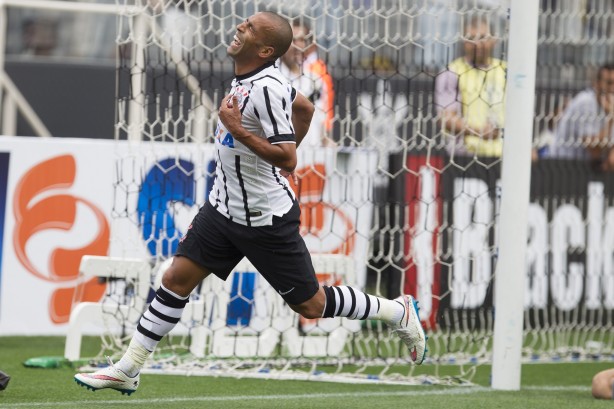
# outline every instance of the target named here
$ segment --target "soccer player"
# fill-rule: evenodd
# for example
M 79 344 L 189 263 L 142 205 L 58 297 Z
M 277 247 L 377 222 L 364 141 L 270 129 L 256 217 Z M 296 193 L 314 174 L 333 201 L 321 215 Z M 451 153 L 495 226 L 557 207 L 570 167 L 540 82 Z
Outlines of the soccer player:
M 296 312 L 307 318 L 346 317 L 350 319 L 378 319 L 387 322 L 406 344 L 413 363 L 422 364 L 426 351 L 426 337 L 419 318 L 416 302 L 411 296 L 402 296 L 393 301 L 369 295 L 347 286 L 319 286 L 307 248 L 299 232 L 300 209 L 294 194 L 282 172 L 292 173 L 297 163 L 296 146 L 306 131 L 304 125 L 297 131 L 293 126 L 293 89 L 275 65 L 276 60 L 288 49 L 292 41 L 292 29 L 285 19 L 273 12 L 260 12 L 240 23 L 227 52 L 234 61 L 236 78 L 232 82 L 231 90 L 221 103 L 215 141 L 217 163 L 215 181 L 207 203 L 201 208 L 179 245 L 171 266 L 164 273 L 162 283 L 148 309 L 141 318 L 127 351 L 118 362 L 91 374 L 83 373 L 75 375 L 76 382 L 93 390 L 111 388 L 130 394 L 138 388 L 140 370 L 158 343 L 178 322 L 190 294 L 201 281 L 212 273 L 225 281 L 239 261 L 245 256 L 288 304 Z
M 614 369 L 608 369 L 602 371 L 598 373 L 593 377 L 592 384 L 592 394 L 594 398 L 599 399 L 614 399 Z

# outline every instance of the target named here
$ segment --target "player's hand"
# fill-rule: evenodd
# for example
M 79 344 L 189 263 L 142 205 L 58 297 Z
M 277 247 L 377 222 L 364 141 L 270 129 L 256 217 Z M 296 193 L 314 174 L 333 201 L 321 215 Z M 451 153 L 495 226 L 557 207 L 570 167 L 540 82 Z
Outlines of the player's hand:
M 285 177 L 289 180 L 293 181 L 295 185 L 298 185 L 298 177 L 296 173 L 294 172 L 289 172 L 282 170 L 280 170 L 280 174 Z
M 218 114 L 219 118 L 229 132 L 236 138 L 240 133 L 236 131 L 242 127 L 241 122 L 242 115 L 239 108 L 238 98 L 234 95 L 230 94 L 223 99 L 219 109 Z

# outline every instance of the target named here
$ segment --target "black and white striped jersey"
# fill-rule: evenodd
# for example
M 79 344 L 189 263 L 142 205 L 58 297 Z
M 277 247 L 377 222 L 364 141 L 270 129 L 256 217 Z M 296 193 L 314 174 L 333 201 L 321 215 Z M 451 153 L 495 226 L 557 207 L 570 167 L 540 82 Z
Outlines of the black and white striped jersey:
M 237 223 L 249 226 L 260 226 L 271 225 L 273 215 L 281 216 L 289 211 L 294 200 L 294 194 L 286 178 L 281 175 L 279 169 L 259 157 L 230 134 L 219 119 L 215 135 L 216 171 L 215 180 L 208 200 L 219 212 Z M 269 140 L 271 144 L 288 143 L 296 143 L 291 121 L 294 90 L 275 65 L 271 62 L 250 73 L 238 76 L 233 80 L 230 92 L 238 97 L 239 106 L 242 113 L 242 124 L 245 129 L 256 135 Z

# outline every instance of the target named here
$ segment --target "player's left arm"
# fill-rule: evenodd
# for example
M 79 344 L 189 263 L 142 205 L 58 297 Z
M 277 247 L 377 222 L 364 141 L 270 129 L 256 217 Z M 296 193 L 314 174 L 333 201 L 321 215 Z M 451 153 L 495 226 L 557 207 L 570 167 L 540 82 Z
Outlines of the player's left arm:
M 296 139 L 296 147 L 298 148 L 308 131 L 315 111 L 315 108 L 312 102 L 299 92 L 296 92 L 296 96 L 292 104 L 292 122 Z
M 276 121 L 274 127 L 277 133 L 280 126 L 286 134 L 280 134 L 280 138 L 289 140 L 273 143 L 267 139 L 262 138 L 244 128 L 241 121 L 242 116 L 237 97 L 233 95 L 229 95 L 222 100 L 219 112 L 219 118 L 232 136 L 246 146 L 257 155 L 271 164 L 288 172 L 293 172 L 297 164 L 296 149 L 296 144 L 287 119 L 288 124 L 284 127 L 284 120 L 283 116 L 278 115 L 279 126 Z M 261 113 L 264 117 L 269 116 L 269 113 Z M 269 118 L 269 122 L 273 122 L 276 118 Z

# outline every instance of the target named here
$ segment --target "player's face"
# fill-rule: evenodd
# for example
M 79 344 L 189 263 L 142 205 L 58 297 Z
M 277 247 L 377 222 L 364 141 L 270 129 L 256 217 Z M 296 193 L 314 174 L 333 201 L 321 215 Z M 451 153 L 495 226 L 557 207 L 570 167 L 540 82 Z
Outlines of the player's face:
M 481 23 L 472 27 L 468 27 L 467 31 L 465 35 L 464 48 L 466 57 L 470 59 L 475 64 L 486 64 L 491 56 L 495 41 L 490 32 L 488 24 Z
M 249 59 L 256 58 L 264 45 L 262 40 L 268 28 L 268 22 L 265 16 L 261 13 L 257 13 L 244 21 L 237 26 L 237 30 L 233 38 L 233 40 L 227 48 L 228 54 L 234 59 Z

